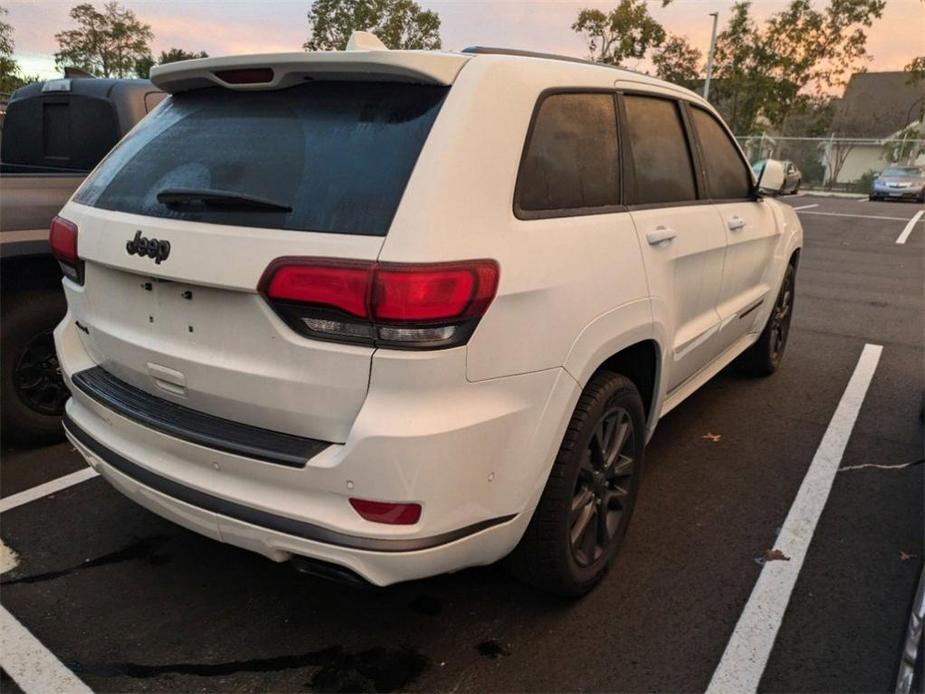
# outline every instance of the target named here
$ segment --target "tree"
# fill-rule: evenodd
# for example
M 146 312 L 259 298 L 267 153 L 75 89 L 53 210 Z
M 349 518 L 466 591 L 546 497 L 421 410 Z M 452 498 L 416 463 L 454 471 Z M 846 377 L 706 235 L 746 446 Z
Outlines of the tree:
M 166 51 L 162 51 L 156 60 L 153 55 L 149 54 L 137 60 L 135 66 L 136 75 L 141 78 L 148 78 L 151 68 L 155 65 L 162 65 L 174 62 L 209 57 L 205 51 L 191 52 L 178 48 L 171 48 Z
M 758 27 L 750 16 L 750 1 L 736 2 L 728 25 L 717 38 L 714 73 L 716 80 L 712 99 L 737 133 L 746 134 L 754 131 L 761 119 L 777 129 L 794 113 L 813 106 L 813 101 L 825 101 L 832 88 L 843 85 L 851 73 L 860 69 L 866 57 L 866 31 L 882 13 L 886 0 L 829 0 L 826 6 L 818 9 L 808 0 L 791 0 L 785 9 L 771 16 L 764 27 Z
M 771 17 L 763 34 L 764 41 L 772 49 L 774 58 L 772 69 L 773 76 L 779 81 L 793 82 L 794 95 L 805 91 L 820 95 L 834 87 L 843 87 L 851 73 L 867 58 L 866 46 L 867 30 L 881 16 L 886 4 L 886 0 L 831 0 L 826 7 L 819 9 L 813 7 L 810 0 L 792 0 L 787 8 Z
M 732 14 L 726 27 L 717 37 L 715 50 L 711 99 L 723 115 L 733 132 L 744 135 L 751 134 L 764 104 L 771 103 L 774 93 L 774 84 L 768 73 L 770 59 L 757 26 L 750 16 L 750 1 L 736 2 L 732 9 Z
M 627 58 L 641 59 L 650 48 L 659 46 L 665 41 L 666 33 L 663 27 L 650 15 L 645 0 L 620 0 L 619 4 L 608 13 L 595 9 L 582 9 L 572 27 L 573 31 L 584 35 L 588 46 L 591 60 L 610 65 L 621 66 Z
M 78 67 L 92 74 L 103 77 L 125 77 L 135 73 L 137 64 L 150 55 L 149 43 L 153 37 L 150 26 L 139 21 L 133 12 L 113 1 L 104 4 L 101 12 L 88 3 L 78 5 L 71 9 L 70 16 L 78 24 L 77 28 L 63 31 L 55 35 L 60 50 L 54 54 L 56 65 L 63 66 L 68 65 Z
M 5 8 L 0 6 L 0 92 L 9 93 L 31 82 L 38 81 L 38 77 L 23 75 L 18 63 L 12 55 L 15 47 L 14 32 L 12 25 L 2 19 L 9 11 Z
M 904 71 L 910 73 L 908 83 L 915 84 L 921 81 L 925 81 L 925 56 L 917 56 L 909 63 L 904 67 Z
M 690 88 L 694 87 L 700 75 L 700 66 L 702 62 L 702 55 L 701 51 L 692 46 L 684 36 L 671 35 L 652 56 L 652 61 L 658 77 L 673 83 Z
M 371 31 L 390 49 L 437 49 L 441 47 L 439 15 L 434 11 L 422 9 L 415 0 L 315 0 L 308 14 L 311 35 L 302 48 L 312 51 L 345 49 L 351 33 L 356 30 Z

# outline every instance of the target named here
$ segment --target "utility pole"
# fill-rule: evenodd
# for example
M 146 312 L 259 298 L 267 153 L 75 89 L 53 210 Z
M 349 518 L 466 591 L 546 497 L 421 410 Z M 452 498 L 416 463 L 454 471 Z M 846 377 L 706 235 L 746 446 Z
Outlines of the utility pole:
M 713 67 L 714 55 L 716 41 L 718 20 L 718 12 L 713 12 L 708 14 L 713 17 L 713 22 L 711 39 L 706 68 L 706 76 L 704 86 L 703 95 L 704 99 L 708 100 Z

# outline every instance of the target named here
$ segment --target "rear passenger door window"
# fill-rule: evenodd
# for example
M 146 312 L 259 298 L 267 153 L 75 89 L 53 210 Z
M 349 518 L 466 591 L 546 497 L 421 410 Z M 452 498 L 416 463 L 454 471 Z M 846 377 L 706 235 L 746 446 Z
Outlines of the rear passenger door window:
M 620 203 L 618 140 L 614 96 L 608 93 L 562 93 L 545 96 L 537 108 L 522 160 L 515 193 L 515 212 L 519 218 L 529 218 L 591 214 L 609 211 Z
M 632 173 L 631 179 L 627 181 L 627 203 L 639 205 L 674 204 L 697 200 L 698 196 L 693 165 L 680 110 L 677 103 L 673 100 L 654 97 L 628 95 L 624 97 L 625 111 L 625 129 L 629 142 L 628 168 Z
M 710 197 L 715 200 L 739 200 L 751 198 L 752 182 L 749 168 L 728 134 L 715 117 L 703 110 L 695 107 L 691 109 L 691 116 L 698 139 Z

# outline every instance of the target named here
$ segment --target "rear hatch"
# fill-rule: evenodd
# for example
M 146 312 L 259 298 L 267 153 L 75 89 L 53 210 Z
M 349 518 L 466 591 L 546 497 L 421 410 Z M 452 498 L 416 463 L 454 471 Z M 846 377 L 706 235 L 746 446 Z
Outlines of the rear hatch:
M 61 214 L 76 224 L 85 286 L 68 292 L 73 316 L 83 327 L 80 336 L 93 359 L 117 378 L 160 398 L 236 422 L 332 442 L 344 441 L 366 395 L 373 347 L 321 341 L 301 336 L 285 324 L 257 291 L 261 277 L 274 259 L 291 256 L 376 260 L 414 166 L 449 87 L 437 83 L 301 80 L 284 89 L 258 90 L 209 86 L 176 93 L 129 135 L 91 175 Z

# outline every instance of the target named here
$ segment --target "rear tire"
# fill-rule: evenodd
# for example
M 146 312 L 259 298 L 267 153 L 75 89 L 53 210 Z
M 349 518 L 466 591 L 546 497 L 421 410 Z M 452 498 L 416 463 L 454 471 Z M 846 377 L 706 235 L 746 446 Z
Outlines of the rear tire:
M 741 362 L 746 369 L 757 376 L 767 376 L 776 372 L 780 366 L 786 346 L 793 312 L 796 270 L 793 264 L 788 264 L 783 281 L 767 323 L 759 338 L 741 357 Z
M 18 292 L 4 296 L 4 312 L 0 336 L 2 351 L 0 358 L 0 393 L 2 442 L 23 445 L 41 445 L 64 439 L 61 417 L 68 394 L 60 373 L 51 333 L 67 311 L 65 299 L 61 290 L 39 289 Z
M 590 591 L 607 572 L 622 542 L 635 504 L 644 457 L 645 423 L 643 403 L 637 388 L 628 378 L 612 372 L 600 371 L 592 377 L 580 397 L 555 460 L 544 491 L 523 538 L 506 561 L 508 569 L 520 579 L 537 587 L 564 597 L 577 597 Z

